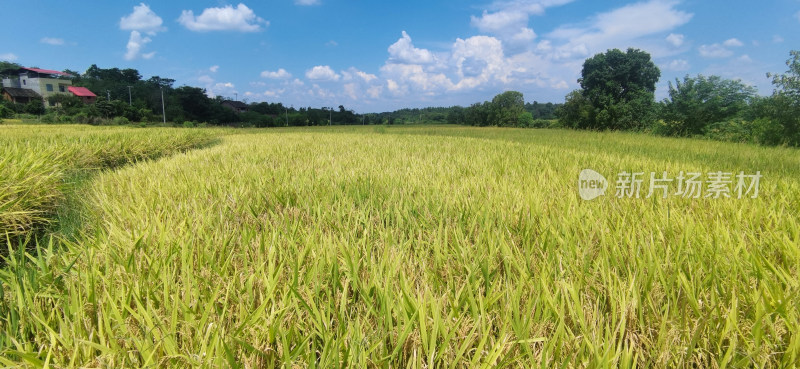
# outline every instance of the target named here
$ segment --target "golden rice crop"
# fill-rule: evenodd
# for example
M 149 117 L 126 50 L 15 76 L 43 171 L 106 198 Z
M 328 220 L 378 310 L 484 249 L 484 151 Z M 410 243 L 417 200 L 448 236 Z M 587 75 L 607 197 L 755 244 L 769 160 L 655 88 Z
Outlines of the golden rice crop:
M 48 222 L 64 196 L 63 192 L 71 174 L 80 171 L 115 167 L 124 164 L 158 157 L 174 152 L 178 152 L 208 144 L 215 137 L 208 132 L 168 129 L 151 129 L 145 130 L 121 127 L 95 127 L 71 125 L 65 126 L 47 126 L 5 125 L 0 127 L 0 235 L 19 236 L 29 234 L 36 225 Z
M 82 199 L 87 216 L 80 239 L 43 244 L 29 257 L 14 253 L 0 275 L 3 291 L 0 313 L 0 362 L 10 365 L 73 367 L 521 367 L 792 367 L 800 364 L 800 246 L 800 227 L 796 213 L 800 205 L 800 162 L 796 150 L 681 139 L 665 139 L 636 134 L 453 127 L 341 128 L 256 131 L 224 137 L 219 145 L 102 173 L 93 180 Z M 624 171 L 740 171 L 764 174 L 758 199 L 615 198 L 612 194 L 587 203 L 577 195 L 577 175 L 585 167 L 609 174 Z

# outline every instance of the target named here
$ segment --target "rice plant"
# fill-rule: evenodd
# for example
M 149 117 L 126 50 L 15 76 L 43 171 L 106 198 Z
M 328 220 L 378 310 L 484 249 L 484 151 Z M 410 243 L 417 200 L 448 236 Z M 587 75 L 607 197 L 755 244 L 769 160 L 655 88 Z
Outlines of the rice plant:
M 102 172 L 81 189 L 85 218 L 77 240 L 45 239 L 31 252 L 11 252 L 0 274 L 0 364 L 35 367 L 522 367 L 792 367 L 800 365 L 800 283 L 798 278 L 800 227 L 796 213 L 800 206 L 800 162 L 796 150 L 694 140 L 657 138 L 638 134 L 453 127 L 390 127 L 386 128 L 336 127 L 242 132 L 225 136 L 218 145 Z M 608 174 L 624 171 L 740 171 L 764 174 L 758 198 L 617 198 L 611 194 L 590 202 L 578 197 L 577 176 L 586 167 Z

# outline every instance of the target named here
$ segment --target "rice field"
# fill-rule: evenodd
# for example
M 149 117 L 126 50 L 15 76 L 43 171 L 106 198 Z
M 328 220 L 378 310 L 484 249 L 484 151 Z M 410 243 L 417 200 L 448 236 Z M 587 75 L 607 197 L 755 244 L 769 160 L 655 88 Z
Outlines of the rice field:
M 75 202 L 80 225 L 77 234 L 66 238 L 57 226 L 26 249 L 9 242 L 5 265 L 0 271 L 0 364 L 27 367 L 403 367 L 410 368 L 541 367 L 800 367 L 800 220 L 800 157 L 797 150 L 695 140 L 659 138 L 640 134 L 438 126 L 409 127 L 337 127 L 224 131 L 184 130 L 159 132 L 148 129 L 117 132 L 126 143 L 159 142 L 180 132 L 205 142 L 147 157 L 160 160 L 119 160 L 82 182 Z M 757 198 L 644 197 L 651 178 L 644 178 L 642 198 L 617 197 L 614 193 L 618 172 L 649 172 L 760 173 L 762 177 Z M 35 137 L 47 137 L 49 127 L 17 127 L 1 139 L 18 153 L 5 161 L 22 168 L 24 160 L 50 161 L 31 148 L 25 156 L 26 129 Z M 578 195 L 578 174 L 587 167 L 607 176 L 610 187 L 606 196 L 587 202 Z M 97 143 L 93 161 L 118 151 Z M 104 134 L 94 128 L 82 128 L 87 136 Z M 35 199 L 52 193 L 41 189 Z

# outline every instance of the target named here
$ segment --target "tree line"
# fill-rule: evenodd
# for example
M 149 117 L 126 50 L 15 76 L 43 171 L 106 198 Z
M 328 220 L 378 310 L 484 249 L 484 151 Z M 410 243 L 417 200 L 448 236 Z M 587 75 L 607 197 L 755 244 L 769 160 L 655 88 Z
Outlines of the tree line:
M 221 96 L 209 97 L 205 89 L 189 86 L 174 87 L 175 79 L 153 76 L 146 79 L 136 69 L 102 68 L 92 65 L 83 73 L 68 69 L 63 71 L 71 75 L 72 85 L 87 88 L 99 96 L 94 104 L 85 104 L 77 97 L 67 94 L 59 94 L 49 97 L 49 102 L 35 101 L 21 105 L 0 100 L 0 118 L 16 115 L 36 116 L 43 122 L 71 122 L 95 124 L 123 124 L 133 122 L 169 122 L 190 126 L 200 124 L 263 127 L 365 124 L 466 124 L 480 126 L 492 125 L 515 126 L 535 126 L 536 122 L 554 119 L 558 104 L 533 102 L 525 104 L 520 93 L 511 91 L 499 95 L 493 101 L 476 104 L 466 108 L 460 106 L 401 109 L 390 112 L 357 114 L 343 106 L 314 108 L 286 106 L 279 102 L 257 102 L 246 104 L 246 110 L 238 113 L 222 104 L 227 100 Z M 2 62 L 0 69 L 14 69 L 22 67 L 14 63 Z M 51 109 L 45 109 L 45 102 L 56 106 Z
M 660 77 L 660 71 L 646 52 L 635 49 L 622 50 L 615 49 L 590 57 L 584 62 L 579 83 L 581 88 L 567 95 L 565 104 L 556 111 L 561 126 L 570 128 L 596 130 L 633 130 L 671 136 L 694 137 L 698 136 L 731 141 L 761 143 L 759 144 L 800 146 L 800 51 L 791 51 L 786 64 L 790 69 L 781 74 L 767 74 L 775 88 L 771 96 L 758 96 L 756 89 L 738 80 L 725 79 L 719 76 L 689 75 L 668 84 L 668 97 L 657 103 L 654 98 L 655 86 Z

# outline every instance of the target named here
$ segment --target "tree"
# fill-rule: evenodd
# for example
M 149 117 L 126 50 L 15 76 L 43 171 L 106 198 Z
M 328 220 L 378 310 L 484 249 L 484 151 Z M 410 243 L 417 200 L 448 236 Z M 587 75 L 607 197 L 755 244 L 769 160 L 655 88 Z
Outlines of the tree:
M 49 96 L 47 99 L 51 106 L 57 106 L 56 109 L 63 113 L 70 115 L 75 115 L 83 105 L 82 100 L 78 97 L 71 94 L 60 93 Z
M 649 54 L 641 50 L 629 48 L 625 53 L 617 49 L 609 50 L 603 54 L 598 54 L 584 61 L 581 77 L 578 81 L 581 86 L 584 98 L 588 100 L 593 108 L 587 122 L 579 125 L 592 129 L 635 129 L 642 128 L 652 123 L 655 117 L 653 113 L 655 85 L 660 76 L 660 69 L 652 62 Z
M 756 95 L 756 89 L 743 83 L 739 80 L 730 80 L 715 76 L 706 77 L 701 75 L 692 78 L 687 75 L 682 82 L 676 78 L 675 85 L 669 82 L 669 98 L 662 101 L 662 117 L 664 124 L 665 134 L 676 135 L 701 135 L 709 125 L 725 121 L 741 114 L 749 105 Z
M 574 90 L 567 95 L 565 99 L 565 103 L 558 108 L 555 112 L 556 116 L 564 127 L 579 129 L 586 129 L 590 128 L 590 118 L 593 108 L 590 102 L 584 95 L 581 90 Z
M 772 78 L 772 83 L 776 88 L 771 97 L 762 100 L 755 106 L 756 115 L 761 117 L 756 123 L 758 140 L 765 144 L 783 144 L 795 146 L 800 146 L 800 51 L 792 50 L 786 64 L 790 68 L 783 74 L 774 74 L 768 73 L 767 76 Z
M 31 99 L 28 103 L 24 105 L 23 109 L 22 109 L 24 113 L 36 115 L 41 115 L 45 113 L 45 109 L 44 105 L 43 100 L 39 99 Z
M 495 96 L 492 101 L 489 110 L 489 123 L 501 126 L 509 126 L 516 127 L 520 126 L 521 118 L 525 110 L 524 98 L 522 93 L 515 91 L 507 91 Z
M 790 69 L 783 74 L 776 74 L 768 73 L 767 77 L 772 79 L 772 83 L 777 88 L 776 92 L 793 98 L 796 102 L 800 103 L 800 50 L 792 50 L 790 53 L 790 59 L 786 60 L 786 64 Z

